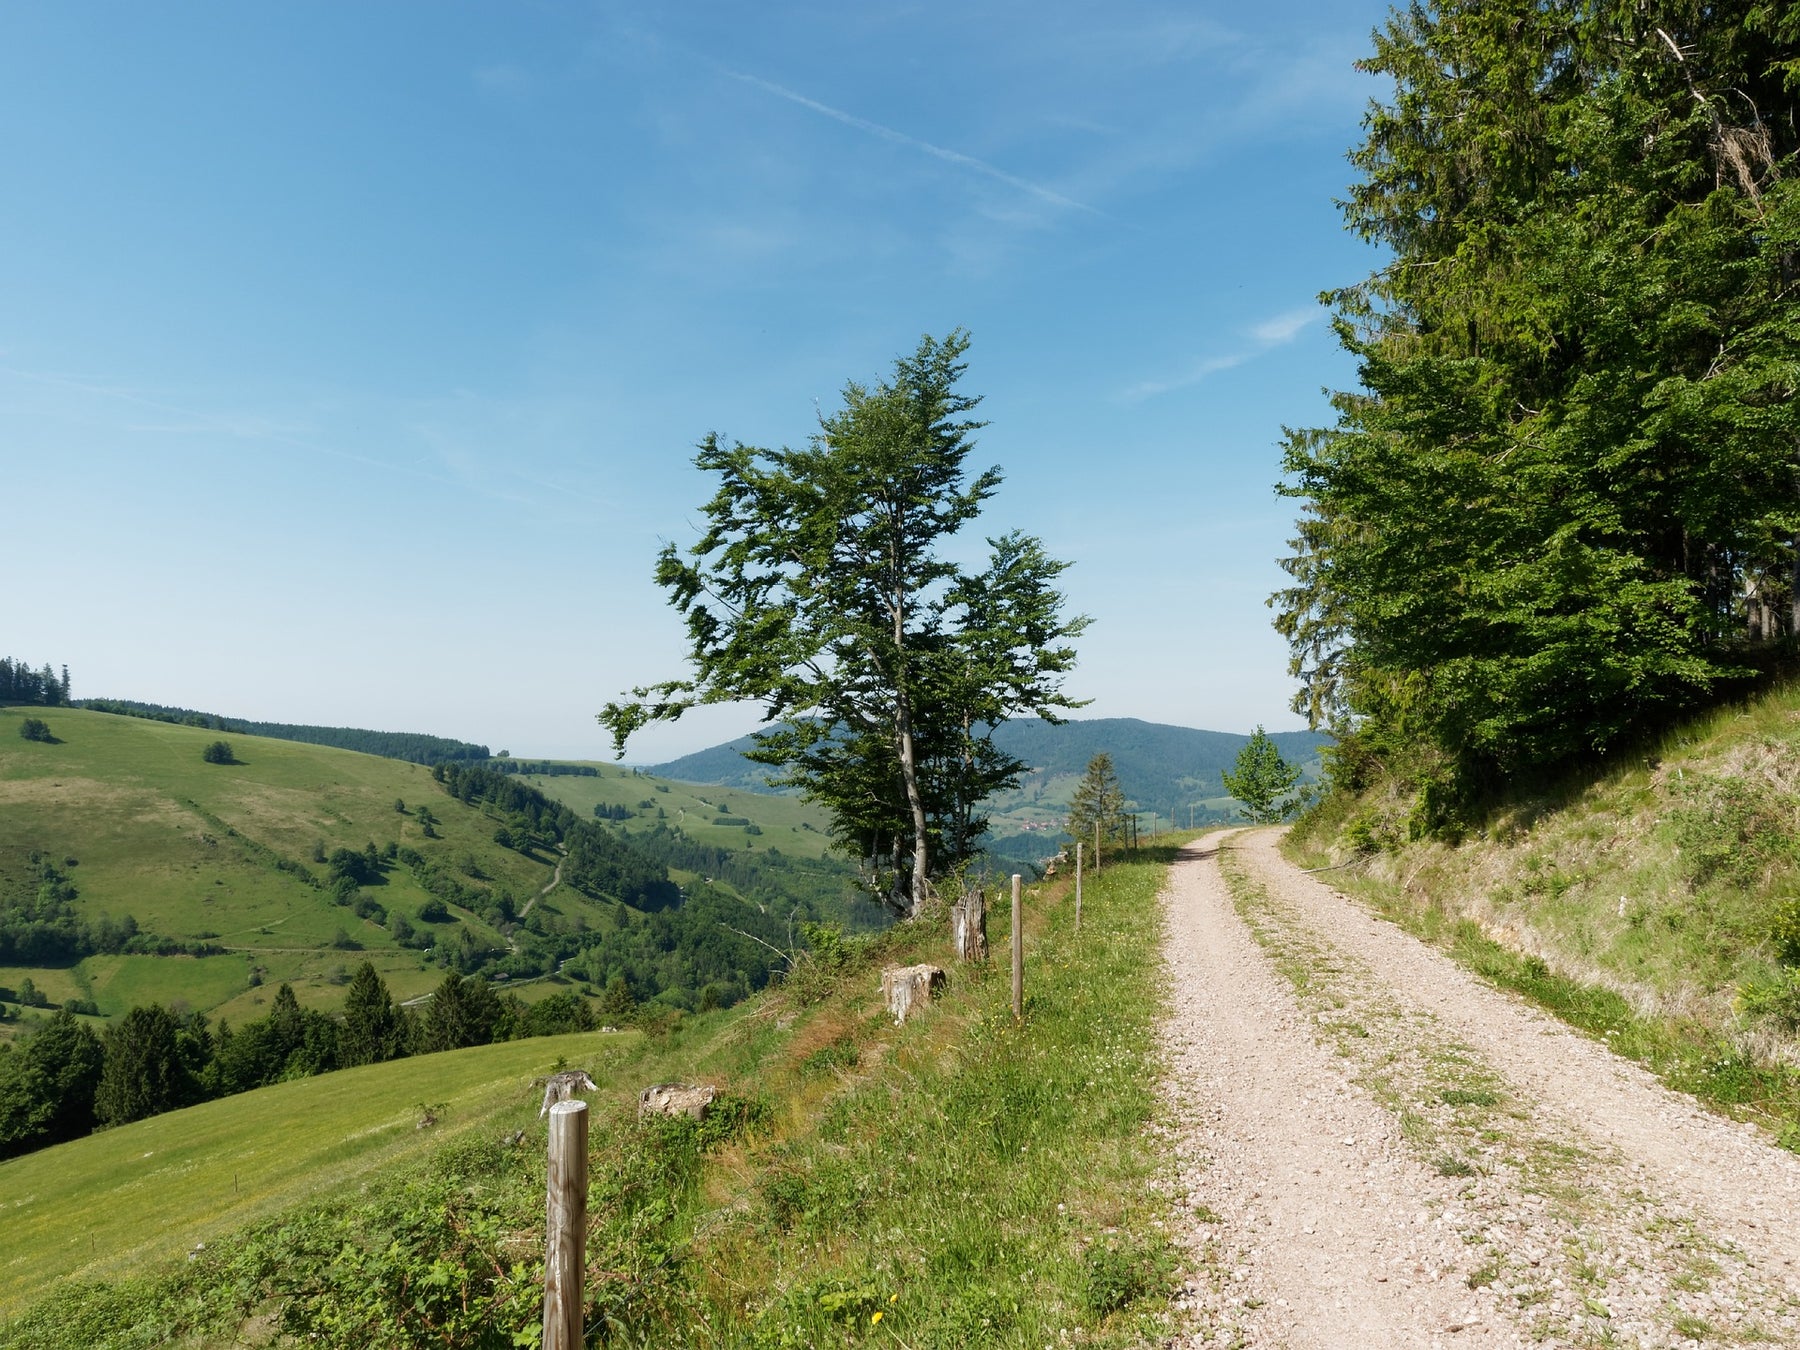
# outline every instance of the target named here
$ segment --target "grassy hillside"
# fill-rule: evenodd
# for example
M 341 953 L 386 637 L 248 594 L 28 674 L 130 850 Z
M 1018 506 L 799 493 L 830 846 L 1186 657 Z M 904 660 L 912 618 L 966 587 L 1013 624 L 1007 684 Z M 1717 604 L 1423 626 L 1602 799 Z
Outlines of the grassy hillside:
M 633 816 L 615 823 L 626 833 L 653 828 L 659 821 L 677 827 L 696 842 L 732 850 L 776 848 L 791 856 L 821 857 L 829 847 L 825 813 L 796 797 L 671 780 L 616 765 L 594 763 L 595 776 L 521 775 L 519 779 L 586 816 L 598 805 L 626 808 Z M 758 833 L 750 835 L 743 824 L 717 824 L 721 817 L 744 820 L 757 827 Z
M 15 1311 L 58 1279 L 106 1280 L 167 1260 L 248 1222 L 427 1154 L 448 1134 L 521 1126 L 534 1116 L 539 1098 L 530 1085 L 562 1059 L 601 1067 L 629 1051 L 637 1032 L 541 1038 L 423 1056 L 285 1083 L 122 1126 L 0 1164 L 0 1186 L 7 1194 L 5 1247 L 0 1259 L 0 1313 Z M 427 1107 L 437 1124 L 420 1129 Z
M 947 957 L 942 918 L 819 951 L 780 988 L 729 1010 L 688 1019 L 661 1037 L 532 1041 L 423 1058 L 253 1092 L 0 1165 L 0 1193 L 24 1197 L 41 1239 L 9 1246 L 0 1346 L 94 1350 L 139 1343 L 270 1345 L 282 1335 L 320 1345 L 510 1346 L 539 1319 L 545 1137 L 526 1081 L 555 1054 L 594 1069 L 589 1332 L 613 1345 L 788 1346 L 861 1343 L 941 1346 L 1135 1345 L 1162 1334 L 1173 1255 L 1163 1231 L 1172 1199 L 1156 1186 L 1154 1024 L 1161 1000 L 1155 900 L 1167 855 L 1147 855 L 1089 878 L 1079 935 L 1064 882 L 1029 892 L 1026 1019 L 1012 1021 L 1005 969 L 956 967 Z M 949 988 L 925 1013 L 896 1028 L 875 989 L 881 965 L 927 959 L 952 967 Z M 711 1082 L 728 1092 L 706 1126 L 637 1124 L 636 1091 L 663 1080 Z M 448 1102 L 434 1130 L 414 1130 L 420 1103 Z M 290 1186 L 318 1187 L 310 1201 L 282 1209 Z
M 1290 836 L 1289 847 L 1306 865 L 1335 865 L 1334 883 L 1373 901 L 1417 930 L 1450 946 L 1495 979 L 1519 989 L 1662 1072 L 1670 1081 L 1726 1106 L 1764 1115 L 1792 1139 L 1800 1139 L 1800 1084 L 1789 1067 L 1800 1059 L 1800 685 L 1792 684 L 1699 718 L 1596 772 L 1489 804 L 1460 842 L 1407 839 L 1413 804 L 1379 783 L 1359 799 L 1334 799 Z
M 0 984 L 16 989 L 28 977 L 52 999 L 84 998 L 109 1015 L 150 1000 L 184 999 L 192 1008 L 239 1019 L 257 1015 L 273 985 L 291 981 L 305 1004 L 336 1007 L 342 968 L 367 957 L 402 998 L 422 993 L 442 977 L 377 922 L 359 917 L 304 880 L 298 868 L 322 879 L 317 852 L 396 842 L 452 867 L 474 888 L 506 888 L 523 901 L 549 883 L 553 864 L 496 846 L 493 820 L 448 798 L 424 767 L 331 748 L 253 737 L 230 737 L 240 764 L 207 764 L 201 751 L 219 736 L 209 730 L 79 710 L 0 708 L 0 886 L 29 887 L 33 851 L 53 859 L 79 893 L 74 907 L 84 920 L 132 916 L 144 933 L 224 949 L 210 956 L 102 955 L 57 968 L 0 967 Z M 371 890 L 385 910 L 415 917 L 431 896 L 405 868 L 392 867 Z M 504 946 L 505 937 L 470 911 L 458 909 L 447 923 L 419 926 L 443 942 L 465 927 L 485 945 Z M 57 739 L 51 745 L 20 739 L 17 723 L 41 712 Z M 416 812 L 426 804 L 439 822 L 429 840 Z

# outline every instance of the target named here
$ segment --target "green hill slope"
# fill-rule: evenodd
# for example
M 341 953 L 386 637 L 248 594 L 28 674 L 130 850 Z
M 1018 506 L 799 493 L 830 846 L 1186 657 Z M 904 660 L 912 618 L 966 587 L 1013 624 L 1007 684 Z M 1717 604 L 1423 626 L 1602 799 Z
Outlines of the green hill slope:
M 824 837 L 801 802 L 760 797 L 746 816 L 744 795 L 676 788 L 612 768 L 590 777 L 505 778 L 479 766 L 423 766 L 308 743 L 232 735 L 234 764 L 207 763 L 202 753 L 220 737 L 214 729 L 73 709 L 0 708 L 0 1036 L 14 1029 L 26 998 L 111 1016 L 155 1001 L 240 1022 L 263 1014 L 275 986 L 291 982 L 303 1005 L 337 1011 L 348 970 L 367 958 L 401 1000 L 424 997 L 449 967 L 511 980 L 527 999 L 552 991 L 557 970 L 597 986 L 623 974 L 639 999 L 665 995 L 690 1008 L 710 981 L 727 1002 L 762 983 L 773 954 L 733 929 L 784 939 L 791 911 L 853 923 L 877 921 L 875 908 L 857 899 L 848 868 L 821 860 Z M 581 818 L 556 827 L 581 844 L 550 846 L 562 833 L 526 835 L 517 797 L 541 782 Z M 55 736 L 48 743 L 19 736 L 26 716 L 42 716 Z M 341 849 L 359 855 L 354 884 L 341 882 Z M 629 819 L 596 822 L 593 808 L 604 803 Z M 646 852 L 618 840 L 636 831 Z
M 592 776 L 524 774 L 519 778 L 583 815 L 593 814 L 595 806 L 615 808 L 627 813 L 614 822 L 626 834 L 651 830 L 659 823 L 678 828 L 697 843 L 729 849 L 779 850 L 792 856 L 821 857 L 829 848 L 826 813 L 796 797 L 743 788 L 709 787 L 698 781 L 675 781 L 617 765 L 582 762 L 582 767 L 595 770 Z
M 0 1258 L 0 1314 L 32 1299 L 59 1278 L 107 1279 L 180 1254 L 261 1216 L 361 1181 L 366 1175 L 405 1164 L 437 1147 L 445 1134 L 523 1126 L 535 1115 L 537 1099 L 530 1082 L 570 1056 L 598 1071 L 642 1038 L 629 1032 L 539 1038 L 418 1057 L 280 1084 L 133 1123 L 1 1163 L 0 1182 L 8 1193 L 5 1252 Z M 426 1106 L 437 1124 L 420 1129 Z
M 204 729 L 72 709 L 41 710 L 57 740 L 49 745 L 20 739 L 17 724 L 32 710 L 0 708 L 0 886 L 14 899 L 40 888 L 42 860 L 52 864 L 76 893 L 69 907 L 82 923 L 133 919 L 139 932 L 206 955 L 90 954 L 80 960 L 0 964 L 0 984 L 16 992 L 26 978 L 52 1001 L 89 1000 L 105 1015 L 172 998 L 235 1019 L 257 1015 L 267 987 L 290 981 L 305 1004 L 336 1007 L 342 967 L 366 956 L 401 998 L 422 994 L 442 976 L 393 935 L 392 916 L 404 916 L 435 945 L 467 940 L 485 948 L 505 950 L 506 937 L 465 905 L 436 925 L 418 918 L 433 896 L 413 868 L 387 864 L 366 894 L 380 907 L 359 915 L 323 889 L 329 868 L 317 859 L 339 849 L 407 847 L 481 894 L 508 893 L 521 904 L 550 882 L 553 862 L 496 846 L 492 819 L 449 798 L 422 766 L 319 746 L 255 737 L 230 737 L 239 764 L 207 764 L 201 754 L 219 735 Z M 428 830 L 417 811 L 423 805 L 438 822 Z
M 1015 1023 L 1003 970 L 954 965 L 941 921 L 822 947 L 778 989 L 655 1035 L 556 1037 L 427 1056 L 266 1088 L 0 1163 L 10 1239 L 0 1255 L 0 1348 L 94 1350 L 145 1344 L 501 1347 L 528 1343 L 540 1316 L 545 1134 L 529 1082 L 560 1058 L 591 1070 L 589 1335 L 620 1346 L 786 1346 L 896 1341 L 914 1348 L 1071 1343 L 1125 1347 L 1167 1336 L 1172 1195 L 1156 1184 L 1162 1162 L 1152 1133 L 1160 957 L 1150 942 L 1168 850 L 1089 876 L 1079 934 L 1066 882 L 1026 894 L 1027 1015 Z M 951 966 L 950 984 L 928 1008 L 898 1027 L 884 1009 L 876 975 L 882 965 L 924 960 Z M 706 1123 L 636 1120 L 638 1090 L 669 1079 L 718 1085 L 725 1093 Z M 439 1124 L 414 1128 L 429 1104 Z
M 1488 804 L 1459 841 L 1408 838 L 1415 802 L 1380 780 L 1359 796 L 1334 798 L 1290 836 L 1289 851 L 1309 866 L 1334 865 L 1333 884 L 1364 896 L 1419 932 L 1450 946 L 1489 977 L 1517 989 L 1656 1068 L 1672 1083 L 1729 1107 L 1770 1114 L 1800 1142 L 1800 1080 L 1788 1066 L 1800 1061 L 1800 684 L 1790 684 L 1683 724 L 1651 746 L 1619 756 L 1606 768 Z

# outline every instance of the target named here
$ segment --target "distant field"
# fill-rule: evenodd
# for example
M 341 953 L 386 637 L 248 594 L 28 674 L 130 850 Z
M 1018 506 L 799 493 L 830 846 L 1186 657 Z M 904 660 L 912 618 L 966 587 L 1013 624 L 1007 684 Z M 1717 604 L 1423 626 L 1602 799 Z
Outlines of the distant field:
M 530 1084 L 562 1060 L 589 1069 L 605 1087 L 608 1066 L 642 1038 L 630 1032 L 530 1039 L 358 1068 L 273 1086 L 145 1120 L 0 1163 L 0 1229 L 7 1236 L 0 1257 L 0 1313 L 40 1295 L 57 1278 L 107 1279 L 180 1253 L 287 1205 L 317 1197 L 436 1145 L 449 1131 L 490 1130 L 495 1134 L 535 1125 L 540 1096 Z M 433 1105 L 439 1124 L 418 1129 L 422 1105 Z
M 826 813 L 797 797 L 657 779 L 614 765 L 596 765 L 599 776 L 520 776 L 528 783 L 587 817 L 596 805 L 623 806 L 636 814 L 616 826 L 627 832 L 653 828 L 660 819 L 699 843 L 731 850 L 775 848 L 793 857 L 820 857 L 829 849 Z M 740 818 L 759 826 L 761 835 L 749 835 L 742 825 L 715 825 L 720 816 Z
M 0 868 L 20 875 L 31 850 L 40 850 L 62 865 L 79 892 L 77 909 L 85 918 L 132 916 L 148 934 L 225 946 L 227 955 L 207 957 L 94 956 L 71 968 L 12 968 L 0 973 L 0 983 L 15 988 L 27 975 L 50 999 L 92 998 L 106 1014 L 149 1001 L 183 1000 L 192 1008 L 237 1019 L 255 1015 L 280 981 L 291 981 L 304 1004 L 335 1008 L 341 1001 L 341 970 L 369 958 L 403 998 L 422 992 L 443 974 L 394 942 L 386 928 L 357 916 L 274 864 L 281 859 L 324 876 L 315 851 L 405 844 L 459 872 L 465 860 L 483 875 L 473 886 L 506 886 L 523 905 L 551 879 L 551 864 L 495 845 L 492 818 L 449 797 L 422 766 L 327 747 L 241 735 L 225 735 L 241 764 L 208 765 L 201 752 L 219 732 L 79 709 L 0 708 Z M 429 897 L 404 867 L 393 867 L 370 892 L 385 909 L 413 918 Z M 475 915 L 458 911 L 454 922 L 433 929 L 441 941 L 463 924 L 493 947 L 505 940 Z M 43 716 L 58 739 L 52 744 L 24 741 L 17 725 L 27 715 Z M 428 803 L 441 838 L 427 840 L 415 812 Z M 588 906 L 567 889 L 558 899 L 568 908 Z M 251 967 L 261 967 L 264 989 L 251 986 Z

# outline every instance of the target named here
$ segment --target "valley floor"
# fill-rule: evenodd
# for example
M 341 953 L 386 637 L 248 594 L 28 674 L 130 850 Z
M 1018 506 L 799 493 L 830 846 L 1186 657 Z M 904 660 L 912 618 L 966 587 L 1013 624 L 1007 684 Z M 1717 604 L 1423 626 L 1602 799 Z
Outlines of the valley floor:
M 1211 834 L 1182 852 L 1163 895 L 1172 1015 L 1165 1029 L 1170 1114 L 1191 1272 L 1178 1299 L 1189 1316 L 1182 1344 L 1310 1347 L 1546 1344 L 1680 1346 L 1716 1340 L 1800 1343 L 1800 1164 L 1756 1129 L 1708 1113 L 1609 1050 L 1480 979 L 1288 862 L 1276 850 L 1278 830 Z

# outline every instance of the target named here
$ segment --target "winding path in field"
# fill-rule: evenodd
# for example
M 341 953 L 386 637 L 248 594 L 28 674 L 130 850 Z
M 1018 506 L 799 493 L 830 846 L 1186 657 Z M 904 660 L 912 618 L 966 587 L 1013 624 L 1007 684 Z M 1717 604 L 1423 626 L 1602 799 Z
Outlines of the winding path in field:
M 1800 1161 L 1754 1129 L 1711 1115 L 1602 1046 L 1480 979 L 1289 863 L 1276 851 L 1278 830 L 1214 833 L 1183 851 L 1163 896 L 1171 1013 L 1164 1030 L 1180 1231 L 1192 1259 L 1180 1297 L 1185 1345 L 1349 1347 L 1524 1344 L 1686 1346 L 1724 1338 L 1800 1342 Z

